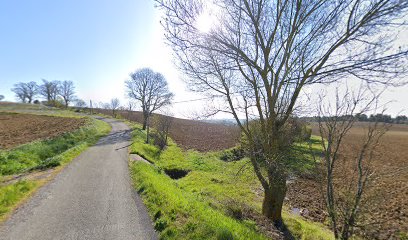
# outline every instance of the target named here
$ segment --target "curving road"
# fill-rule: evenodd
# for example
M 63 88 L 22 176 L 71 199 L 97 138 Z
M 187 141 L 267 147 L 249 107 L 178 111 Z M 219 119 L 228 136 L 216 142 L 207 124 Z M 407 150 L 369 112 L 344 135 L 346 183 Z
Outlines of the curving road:
M 107 240 L 158 239 L 152 227 L 151 221 L 139 196 L 134 192 L 130 182 L 128 167 L 128 155 L 127 148 L 130 138 L 130 131 L 127 125 L 121 122 L 110 119 L 102 119 L 112 125 L 112 132 L 80 155 L 48 184 L 42 188 L 6 222 L 0 228 L 0 240 L 32 240 L 36 239 L 47 240 L 60 240 L 83 239 Z

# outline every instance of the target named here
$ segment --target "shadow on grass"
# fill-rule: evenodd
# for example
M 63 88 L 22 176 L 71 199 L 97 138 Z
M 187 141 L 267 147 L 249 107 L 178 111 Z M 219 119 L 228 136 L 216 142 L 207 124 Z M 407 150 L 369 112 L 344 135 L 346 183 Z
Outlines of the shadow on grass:
M 295 237 L 289 229 L 287 225 L 283 222 L 281 224 L 277 226 L 275 225 L 276 228 L 280 231 L 281 231 L 282 234 L 284 239 L 287 240 L 295 240 L 299 238 Z
M 315 138 L 312 138 L 307 142 L 294 145 L 290 151 L 287 157 L 286 165 L 289 170 L 292 174 L 299 175 L 310 174 L 314 172 L 316 164 L 316 161 L 320 160 L 322 156 L 321 141 Z

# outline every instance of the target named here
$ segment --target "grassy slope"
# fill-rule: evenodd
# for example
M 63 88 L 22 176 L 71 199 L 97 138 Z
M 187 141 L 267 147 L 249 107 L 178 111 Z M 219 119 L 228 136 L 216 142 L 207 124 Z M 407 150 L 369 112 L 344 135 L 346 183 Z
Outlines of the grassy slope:
M 63 168 L 67 164 L 90 146 L 96 143 L 100 137 L 110 132 L 110 125 L 102 121 L 94 119 L 89 119 L 87 124 L 83 127 L 75 131 L 50 140 L 38 141 L 23 145 L 7 151 L 0 151 L 0 177 L 4 179 L 12 178 L 6 174 L 24 173 L 35 170 L 58 166 L 55 170 L 53 176 Z M 10 213 L 18 206 L 22 203 L 50 178 L 38 180 L 24 180 L 12 183 L 8 185 L 0 185 L 0 222 L 5 220 Z M 58 115 L 61 116 L 70 116 L 74 114 L 62 110 Z M 36 113 L 41 115 L 41 112 Z
M 172 142 L 168 148 L 161 153 L 156 147 L 144 143 L 145 134 L 137 124 L 134 131 L 134 143 L 130 151 L 136 153 L 155 163 L 155 167 L 142 163 L 133 163 L 131 167 L 133 180 L 137 189 L 141 192 L 147 206 L 163 239 L 198 239 L 202 238 L 229 239 L 221 236 L 232 234 L 235 239 L 257 239 L 263 237 L 255 233 L 257 229 L 255 223 L 249 220 L 236 220 L 231 217 L 240 214 L 241 209 L 248 209 L 259 213 L 261 210 L 262 194 L 258 194 L 262 189 L 254 174 L 248 159 L 232 162 L 225 162 L 220 160 L 221 152 L 203 153 L 192 151 L 184 152 Z M 284 212 L 284 218 L 286 223 L 294 236 L 300 239 L 332 239 L 332 233 L 320 224 L 309 222 L 300 217 Z M 301 167 L 297 166 L 293 160 L 292 168 L 301 171 L 310 170 L 312 164 L 306 164 L 311 159 L 301 150 L 309 147 L 300 144 L 292 157 L 305 161 Z M 187 176 L 178 180 L 173 180 L 162 172 L 167 169 L 181 169 L 190 171 Z M 313 148 L 317 147 L 316 142 Z

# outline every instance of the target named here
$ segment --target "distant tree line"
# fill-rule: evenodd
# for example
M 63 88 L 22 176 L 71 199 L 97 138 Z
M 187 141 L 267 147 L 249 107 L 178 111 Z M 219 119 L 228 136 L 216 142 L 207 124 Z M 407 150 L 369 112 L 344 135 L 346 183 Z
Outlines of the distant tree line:
M 42 78 L 42 82 L 43 83 L 39 84 L 33 81 L 29 82 L 20 82 L 15 84 L 11 90 L 15 93 L 16 98 L 20 101 L 24 103 L 40 103 L 40 101 L 34 98 L 40 97 L 44 100 L 43 104 L 51 106 L 58 107 L 64 106 L 66 109 L 69 105 L 69 104 L 77 100 L 75 93 L 75 87 L 73 81 L 66 80 L 62 81 L 55 80 L 51 81 L 46 80 Z
M 408 124 L 408 120 L 407 116 L 403 115 L 396 116 L 395 118 L 392 118 L 391 115 L 383 114 L 370 114 L 370 116 L 368 116 L 365 114 L 359 114 L 355 116 L 358 118 L 358 121 L 365 122 L 376 122 L 393 123 L 404 124 Z
M 404 124 L 408 124 L 408 117 L 404 115 L 399 115 L 394 118 L 391 115 L 378 113 L 379 114 L 369 114 L 371 115 L 364 114 L 348 115 L 340 116 L 336 116 L 337 119 L 341 121 L 353 118 L 355 118 L 360 122 L 374 122 L 389 123 Z M 324 116 L 322 117 L 302 117 L 301 119 L 305 120 L 306 121 L 313 122 L 322 121 L 330 121 L 335 117 Z

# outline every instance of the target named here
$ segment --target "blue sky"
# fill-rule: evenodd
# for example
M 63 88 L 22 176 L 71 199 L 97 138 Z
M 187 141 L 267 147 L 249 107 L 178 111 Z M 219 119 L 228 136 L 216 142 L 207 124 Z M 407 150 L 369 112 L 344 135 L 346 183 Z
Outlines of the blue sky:
M 172 55 L 170 49 L 164 44 L 163 31 L 159 23 L 160 17 L 160 11 L 154 8 L 154 2 L 150 0 L 30 0 L 23 1 L 9 0 L 0 0 L 0 94 L 5 95 L 7 101 L 15 101 L 14 95 L 10 90 L 15 83 L 33 81 L 40 82 L 42 78 L 49 80 L 71 80 L 75 83 L 78 97 L 87 101 L 91 99 L 95 102 L 106 102 L 115 97 L 119 97 L 125 103 L 124 83 L 130 72 L 142 67 L 150 67 L 163 73 L 169 82 L 170 90 L 176 94 L 175 102 L 201 98 L 185 91 L 185 87 L 177 71 L 172 63 Z M 392 114 L 400 112 L 407 114 L 407 102 L 408 87 L 388 91 L 385 96 L 385 101 L 395 100 L 389 109 Z M 174 114 L 179 117 L 189 117 L 190 113 L 199 108 L 203 103 L 192 102 L 187 104 L 175 104 L 173 109 Z
M 14 95 L 10 90 L 15 83 L 20 82 L 35 81 L 40 82 L 43 78 L 49 80 L 74 80 L 79 98 L 86 100 L 92 99 L 96 102 L 101 101 L 106 102 L 114 97 L 118 97 L 125 102 L 124 83 L 130 72 L 142 67 L 150 67 L 157 71 L 163 72 L 169 81 L 171 90 L 180 93 L 176 100 L 195 97 L 184 92 L 184 87 L 172 63 L 171 53 L 164 43 L 162 30 L 159 22 L 160 18 L 158 10 L 154 8 L 154 1 L 146 0 L 72 0 L 68 1 L 36 0 L 19 1 L 9 0 L 0 0 L 0 93 L 6 96 L 5 100 L 14 101 Z

